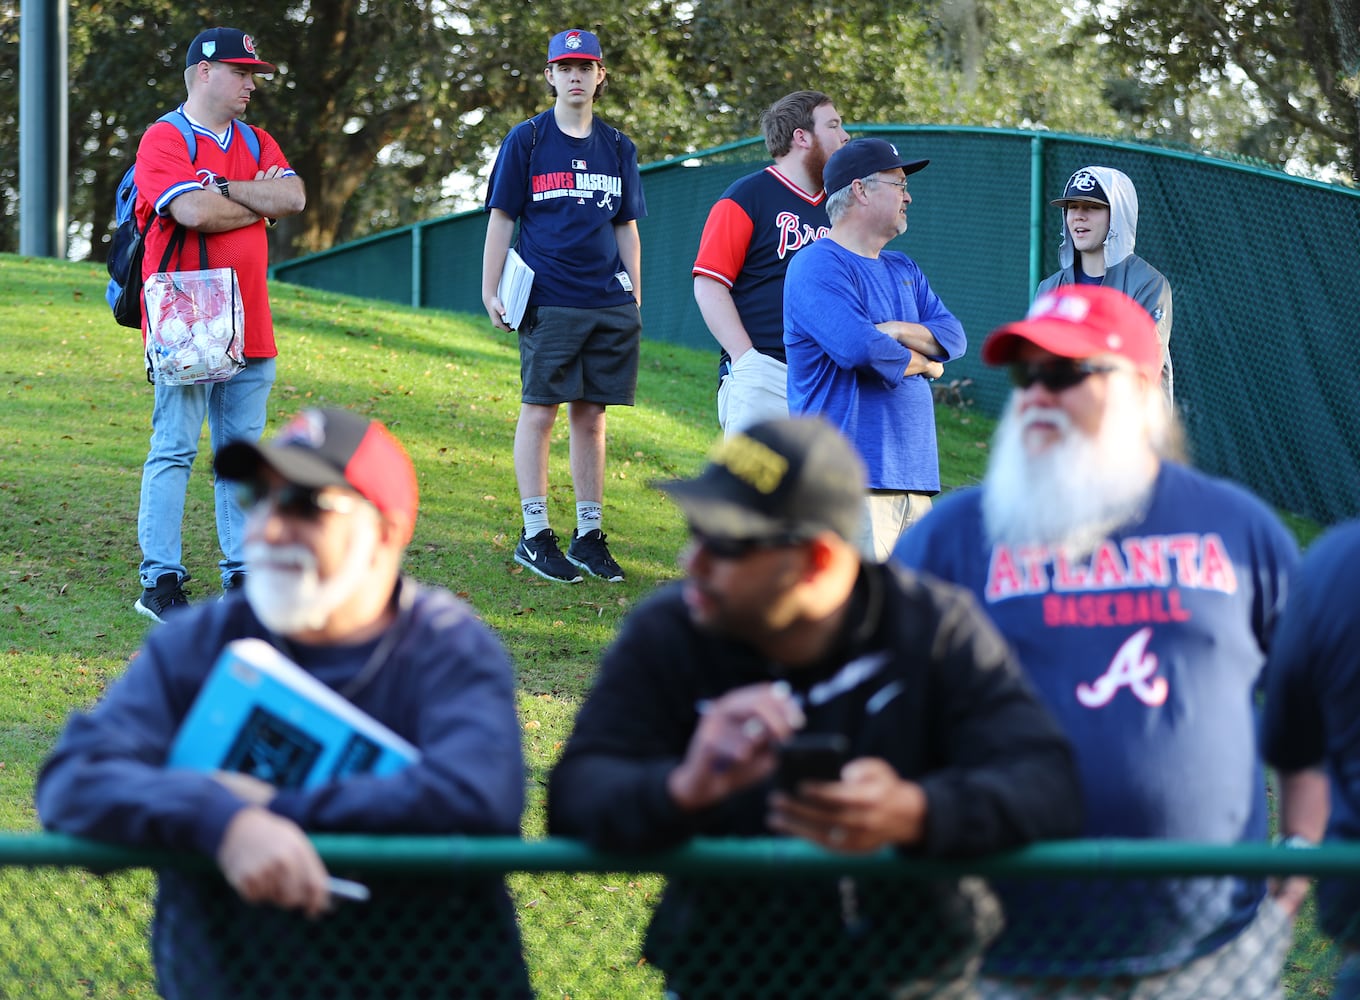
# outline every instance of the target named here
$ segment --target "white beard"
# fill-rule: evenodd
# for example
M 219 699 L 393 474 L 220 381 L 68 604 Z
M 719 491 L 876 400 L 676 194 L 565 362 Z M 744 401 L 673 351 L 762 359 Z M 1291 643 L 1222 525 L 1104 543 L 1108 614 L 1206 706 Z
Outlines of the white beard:
M 324 580 L 320 578 L 315 557 L 310 549 L 297 545 L 272 545 L 260 542 L 246 543 L 244 555 L 246 568 L 245 597 L 257 617 L 272 632 L 286 636 L 322 628 L 338 608 L 345 604 L 367 580 L 378 541 L 376 527 L 368 517 L 355 516 L 354 529 L 344 561 L 337 573 Z
M 997 429 L 987 474 L 982 486 L 982 513 L 988 544 L 1035 544 L 1064 549 L 1075 555 L 1085 555 L 1112 532 L 1140 516 L 1155 478 L 1155 467 L 1141 460 L 1150 445 L 1147 426 L 1132 399 L 1111 400 L 1099 434 L 1093 438 L 1073 428 L 1067 414 L 1059 408 L 1019 410 L 1014 396 Z M 1039 420 L 1058 426 L 1062 439 L 1032 454 L 1025 445 L 1026 427 Z

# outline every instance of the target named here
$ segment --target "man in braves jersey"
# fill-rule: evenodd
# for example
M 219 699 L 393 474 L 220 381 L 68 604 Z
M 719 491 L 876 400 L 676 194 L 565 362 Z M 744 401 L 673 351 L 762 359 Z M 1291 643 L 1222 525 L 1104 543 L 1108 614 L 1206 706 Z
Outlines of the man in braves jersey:
M 640 349 L 641 252 L 636 220 L 646 214 L 634 142 L 594 117 L 593 105 L 607 83 L 599 39 L 588 31 L 569 29 L 551 38 L 545 74 L 555 106 L 512 129 L 500 149 L 490 178 L 481 296 L 494 327 L 509 330 L 499 286 L 515 226 L 519 221 L 517 252 L 535 273 L 526 312 L 517 329 L 521 359 L 522 405 L 515 435 L 514 462 L 524 520 L 514 560 L 547 580 L 578 584 L 581 569 L 610 582 L 622 581 L 625 575 L 608 548 L 602 527 L 607 405 L 634 405 Z M 547 501 L 549 438 L 561 403 L 568 403 L 571 471 L 576 499 L 576 529 L 565 557 L 549 524 Z
M 1294 540 L 1266 505 L 1234 484 L 1209 478 L 1174 460 L 1174 416 L 1159 383 L 1163 355 L 1153 320 L 1134 300 L 1115 289 L 1069 285 L 1037 299 L 1027 319 L 994 330 L 982 348 L 985 363 L 1009 366 L 1015 389 L 1000 424 L 984 483 L 946 498 L 900 542 L 895 554 L 906 565 L 971 589 L 1017 652 L 1024 669 L 1076 747 L 1086 805 L 1085 837 L 1152 838 L 1230 844 L 1266 839 L 1266 794 L 1253 699 L 1298 555 Z M 1003 887 L 1008 927 L 988 956 L 988 998 L 1230 996 L 1238 1000 L 1278 996 L 1278 977 L 1303 883 L 1287 882 L 1273 898 L 1258 879 L 1205 878 L 1017 882 Z M 1316 774 L 1286 777 L 1279 800 L 1284 833 L 1318 836 L 1321 818 L 1309 803 Z
M 783 292 L 785 271 L 794 254 L 829 231 L 822 172 L 830 155 L 850 140 L 831 98 L 818 91 L 802 90 L 783 96 L 762 113 L 760 123 L 766 146 L 775 163 L 734 182 L 709 212 L 693 269 L 695 298 L 708 328 L 721 347 L 717 403 L 719 423 L 729 436 L 759 421 L 787 416 L 787 371 L 783 338 Z
M 188 602 L 182 584 L 190 578 L 182 560 L 181 529 L 187 484 L 206 416 L 214 450 L 234 440 L 258 440 L 265 426 L 267 401 L 275 376 L 276 344 L 266 285 L 268 258 L 266 221 L 302 212 L 306 199 L 303 182 L 293 171 L 273 136 L 242 121 L 256 87 L 255 73 L 274 73 L 276 67 L 258 58 L 253 37 L 233 28 L 219 27 L 201 31 L 188 48 L 184 75 L 188 97 L 180 107 L 197 141 L 193 157 L 181 131 L 172 122 L 156 122 L 144 133 L 135 159 L 136 215 L 139 227 L 146 227 L 143 274 L 227 266 L 236 270 L 243 304 L 245 368 L 227 382 L 156 386 L 149 453 L 143 469 L 138 516 L 142 593 L 134 608 L 154 621 Z M 219 564 L 224 591 L 239 587 L 244 581 L 243 545 L 246 519 L 231 485 L 219 479 L 214 485 L 217 528 L 222 557 Z M 160 266 L 172 239 L 183 242 L 164 267 Z M 258 140 L 258 157 L 244 133 L 252 128 Z

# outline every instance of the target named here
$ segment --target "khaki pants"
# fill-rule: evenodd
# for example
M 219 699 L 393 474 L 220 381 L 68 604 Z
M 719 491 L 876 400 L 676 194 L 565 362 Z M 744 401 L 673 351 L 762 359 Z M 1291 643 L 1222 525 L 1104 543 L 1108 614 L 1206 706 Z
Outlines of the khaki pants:
M 902 534 L 931 510 L 932 502 L 930 495 L 903 491 L 871 490 L 865 496 L 865 519 L 858 547 L 865 561 L 884 563 L 891 555 Z

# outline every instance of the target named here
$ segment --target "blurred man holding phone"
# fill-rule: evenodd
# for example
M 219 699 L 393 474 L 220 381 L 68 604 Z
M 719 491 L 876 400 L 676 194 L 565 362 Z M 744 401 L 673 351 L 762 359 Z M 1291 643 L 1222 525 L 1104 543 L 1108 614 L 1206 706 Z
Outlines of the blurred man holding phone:
M 688 518 L 690 542 L 681 559 L 687 579 L 663 588 L 633 612 L 603 659 L 601 673 L 549 783 L 549 829 L 611 851 L 674 848 L 694 835 L 763 837 L 785 833 L 842 853 L 888 849 L 928 857 L 969 857 L 1073 832 L 1081 822 L 1080 800 L 1070 747 L 1031 693 L 1007 647 L 963 592 L 862 560 L 857 547 L 865 476 L 862 462 L 842 435 L 819 417 L 761 422 L 721 442 L 699 477 L 661 484 Z M 673 998 L 897 996 L 911 983 L 966 983 L 982 943 L 996 930 L 988 896 L 956 880 L 922 883 L 788 875 L 758 886 L 673 879 L 647 933 L 646 956 L 665 971 Z M 734 966 L 699 959 L 723 923 Z M 759 976 L 738 981 L 743 955 L 779 956 Z M 775 790 L 781 759 L 792 771 Z

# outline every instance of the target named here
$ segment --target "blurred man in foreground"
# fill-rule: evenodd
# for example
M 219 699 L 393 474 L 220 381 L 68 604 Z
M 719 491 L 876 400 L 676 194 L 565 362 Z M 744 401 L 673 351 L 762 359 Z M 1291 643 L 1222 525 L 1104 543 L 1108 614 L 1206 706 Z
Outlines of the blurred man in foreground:
M 1360 731 L 1355 724 L 1360 715 L 1360 618 L 1353 577 L 1360 554 L 1360 521 L 1353 520 L 1330 530 L 1312 544 L 1303 562 L 1266 666 L 1262 744 L 1265 760 L 1286 774 L 1325 767 L 1330 779 L 1330 811 L 1325 832 L 1328 842 L 1360 842 Z M 1340 946 L 1346 957 L 1331 994 L 1333 1000 L 1360 999 L 1360 879 L 1327 877 L 1317 884 L 1318 923 Z M 1297 836 L 1290 846 L 1305 846 L 1317 840 Z
M 416 522 L 418 492 L 414 468 L 405 451 L 382 425 L 343 410 L 305 410 L 268 445 L 234 441 L 216 454 L 215 474 L 239 484 L 248 514 L 244 592 L 186 609 L 152 632 L 126 672 L 90 711 L 75 713 L 37 781 L 39 817 L 48 829 L 125 845 L 197 852 L 214 858 L 221 875 L 177 868 L 161 871 L 152 943 L 159 988 L 167 999 L 317 994 L 340 997 L 412 974 L 394 959 L 387 936 L 397 926 L 409 948 L 417 930 L 438 943 L 465 927 L 478 936 L 465 944 L 475 957 L 460 960 L 499 986 L 492 996 L 530 997 L 513 911 L 499 880 L 386 879 L 372 882 L 370 902 L 338 902 L 334 883 L 307 835 L 316 832 L 518 834 L 523 801 L 523 774 L 511 665 L 497 638 L 453 595 L 418 585 L 399 569 Z M 210 772 L 165 766 L 178 732 L 223 647 L 240 638 L 263 639 L 345 700 L 414 746 L 419 758 L 393 774 L 378 776 L 359 767 L 316 786 L 278 787 L 232 769 Z M 442 948 L 413 974 L 448 981 L 464 973 Z M 280 741 L 289 733 L 286 721 L 272 720 Z
M 674 847 L 696 835 L 758 837 L 785 833 L 839 852 L 862 853 L 887 848 L 922 857 L 969 857 L 1075 831 L 1081 819 L 1070 748 L 1033 695 L 1006 647 L 966 593 L 863 560 L 856 548 L 866 478 L 861 460 L 837 430 L 818 418 L 764 421 L 722 441 L 701 476 L 664 485 L 690 521 L 690 543 L 681 560 L 688 579 L 663 588 L 628 616 L 549 782 L 549 829 L 611 851 Z M 644 952 L 666 973 L 671 995 L 685 999 L 915 997 L 917 988 L 966 989 L 983 942 L 996 930 L 992 899 L 975 882 L 811 877 L 784 872 L 771 881 L 672 880 L 650 928 Z M 776 766 L 783 761 L 783 791 L 775 791 Z
M 899 544 L 897 556 L 905 565 L 964 586 L 978 597 L 1074 743 L 1088 815 L 1083 837 L 1151 838 L 1229 844 L 1266 840 L 1267 791 L 1256 746 L 1255 691 L 1298 556 L 1293 539 L 1267 506 L 1238 486 L 1209 478 L 1175 461 L 1173 414 L 1160 382 L 1163 354 L 1152 319 L 1133 299 L 1108 287 L 1069 286 L 1037 299 L 1027 319 L 1001 327 L 983 344 L 984 362 L 1008 366 L 1014 387 L 982 486 L 949 496 Z M 1133 879 L 1022 880 L 1002 888 L 1008 927 L 989 955 L 986 997 L 1026 1000 L 1043 997 L 1274 998 L 1302 883 L 1288 882 L 1279 900 L 1269 897 L 1260 878 Z M 1287 833 L 1316 833 L 1320 818 L 1298 805 L 1310 800 L 1310 777 L 1285 782 L 1280 802 Z

